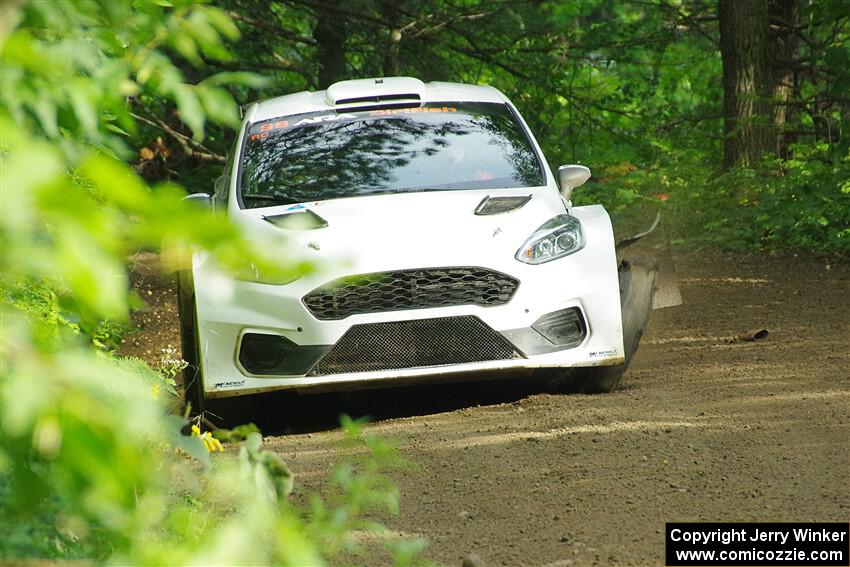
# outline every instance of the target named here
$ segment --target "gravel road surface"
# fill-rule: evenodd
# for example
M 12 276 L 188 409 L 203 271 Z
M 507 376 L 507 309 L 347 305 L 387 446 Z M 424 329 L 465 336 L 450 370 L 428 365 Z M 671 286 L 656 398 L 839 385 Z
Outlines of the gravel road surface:
M 663 565 L 665 521 L 850 521 L 850 264 L 806 257 L 676 253 L 676 263 L 685 305 L 655 312 L 636 358 L 617 391 L 606 395 L 552 395 L 525 377 L 470 384 L 453 384 L 317 396 L 274 396 L 257 405 L 257 419 L 267 436 L 267 446 L 280 453 L 297 475 L 296 498 L 322 489 L 329 470 L 345 457 L 338 449 L 342 434 L 334 427 L 338 413 L 373 416 L 367 430 L 396 441 L 400 454 L 415 466 L 390 473 L 401 492 L 401 513 L 380 518 L 396 534 L 428 538 L 427 557 L 447 565 L 459 565 L 473 553 L 479 565 Z M 179 345 L 172 286 L 145 276 L 137 286 L 152 308 L 136 317 L 143 330 L 128 337 L 124 352 L 155 360 L 161 348 Z M 769 334 L 761 340 L 729 342 L 735 335 L 762 328 Z

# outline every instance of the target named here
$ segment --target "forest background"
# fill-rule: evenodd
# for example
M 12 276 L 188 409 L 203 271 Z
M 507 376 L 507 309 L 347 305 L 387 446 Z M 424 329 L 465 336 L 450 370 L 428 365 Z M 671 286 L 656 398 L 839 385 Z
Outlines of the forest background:
M 844 1 L 761 0 L 729 1 L 706 0 L 538 2 L 352 1 L 348 2 L 239 0 L 218 3 L 242 30 L 242 40 L 234 46 L 232 59 L 211 64 L 188 76 L 198 81 L 211 71 L 254 71 L 270 80 L 263 88 L 233 91 L 239 103 L 291 92 L 321 89 L 343 79 L 400 75 L 436 80 L 492 84 L 515 102 L 537 136 L 552 167 L 567 163 L 582 163 L 592 168 L 596 179 L 577 197 L 584 203 L 601 201 L 615 211 L 657 195 L 667 200 L 665 216 L 681 242 L 746 250 L 800 249 L 821 252 L 850 252 L 850 197 L 847 130 L 850 117 L 850 65 L 848 29 L 849 4 Z M 152 145 L 138 166 L 150 179 L 173 178 L 196 191 L 208 191 L 217 169 L 207 166 L 224 159 L 232 134 L 215 132 L 203 148 L 190 143 L 169 108 L 141 98 L 139 112 L 158 126 L 136 141 L 139 145 L 160 134 L 170 152 L 167 158 Z M 203 54 L 183 53 L 190 60 Z
M 203 5 L 182 1 L 38 0 L 0 3 L 0 286 L 2 293 L 2 356 L 0 360 L 0 483 L 1 559 L 41 557 L 131 564 L 320 564 L 358 553 L 361 532 L 380 530 L 368 512 L 397 508 L 397 494 L 386 472 L 396 461 L 392 448 L 343 419 L 355 456 L 331 473 L 326 491 L 291 502 L 292 476 L 249 428 L 213 437 L 200 421 L 185 418 L 173 381 L 183 363 L 167 350 L 155 367 L 115 354 L 133 310 L 143 305 L 129 286 L 130 255 L 142 249 L 160 252 L 165 267 L 178 267 L 189 247 L 205 247 L 234 270 L 243 262 L 275 263 L 249 246 L 228 223 L 181 199 L 187 192 L 210 191 L 232 143 L 242 103 L 355 78 L 396 75 L 494 85 L 514 100 L 540 140 L 551 166 L 580 162 L 594 169 L 595 179 L 575 194 L 580 203 L 603 202 L 618 220 L 661 206 L 668 237 L 684 254 L 703 246 L 769 253 L 789 251 L 847 257 L 850 247 L 850 4 L 844 0 L 583 0 L 579 2 L 228 0 Z M 387 545 L 397 565 L 417 563 L 425 542 L 388 539 Z M 234 448 L 217 456 L 222 442 Z

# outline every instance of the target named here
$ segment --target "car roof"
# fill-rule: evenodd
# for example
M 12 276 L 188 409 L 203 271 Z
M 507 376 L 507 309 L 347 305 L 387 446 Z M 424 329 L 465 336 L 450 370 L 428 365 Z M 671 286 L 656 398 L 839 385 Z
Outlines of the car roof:
M 313 112 L 330 111 L 343 111 L 351 109 L 382 105 L 451 102 L 484 102 L 505 103 L 509 100 L 499 91 L 493 87 L 446 82 L 433 82 L 425 83 L 412 77 L 386 77 L 343 81 L 335 83 L 326 90 L 320 91 L 306 91 L 278 97 L 255 103 L 249 106 L 245 114 L 246 121 L 252 123 L 282 116 Z

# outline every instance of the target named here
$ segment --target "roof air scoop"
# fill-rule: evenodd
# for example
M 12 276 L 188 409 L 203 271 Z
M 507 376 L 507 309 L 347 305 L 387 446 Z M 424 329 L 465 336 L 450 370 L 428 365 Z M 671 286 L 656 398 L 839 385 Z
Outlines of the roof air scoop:
M 372 103 L 378 104 L 384 102 L 413 102 L 418 103 L 424 98 L 425 84 L 418 79 L 407 77 L 391 77 L 342 81 L 332 84 L 326 91 L 326 101 L 329 105 L 338 107 L 356 104 L 360 105 Z

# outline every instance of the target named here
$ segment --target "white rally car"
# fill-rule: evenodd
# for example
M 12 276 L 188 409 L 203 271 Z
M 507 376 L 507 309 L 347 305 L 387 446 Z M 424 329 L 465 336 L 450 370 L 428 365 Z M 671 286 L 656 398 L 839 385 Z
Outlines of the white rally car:
M 227 275 L 207 253 L 195 253 L 191 268 L 178 276 L 187 401 L 200 411 L 205 400 L 287 389 L 334 390 L 442 378 L 461 380 L 509 369 L 541 369 L 550 378 L 584 391 L 610 391 L 624 371 L 648 316 L 652 282 L 644 278 L 635 286 L 637 266 L 617 263 L 611 220 L 601 205 L 571 206 L 571 191 L 591 177 L 586 166 L 562 166 L 555 177 L 528 127 L 510 101 L 495 88 L 398 77 L 344 81 L 319 92 L 302 92 L 250 105 L 215 194 L 190 196 L 224 212 L 253 240 L 288 261 L 310 262 L 316 269 L 290 282 L 255 272 L 252 277 Z

